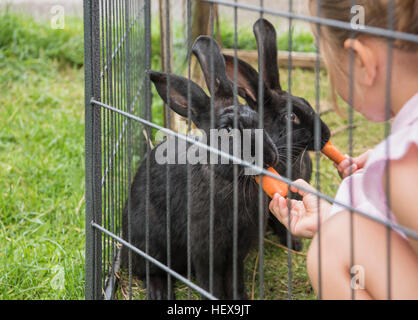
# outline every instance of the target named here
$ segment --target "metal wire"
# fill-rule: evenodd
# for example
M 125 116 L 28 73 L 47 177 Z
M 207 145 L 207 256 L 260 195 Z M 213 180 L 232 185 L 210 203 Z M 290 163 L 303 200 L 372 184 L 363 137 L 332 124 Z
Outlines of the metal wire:
M 261 176 L 260 183 L 258 187 L 258 235 L 259 241 L 258 245 L 259 257 L 259 299 L 264 299 L 264 207 L 263 205 L 265 196 L 262 187 L 263 176 Z M 264 112 L 264 73 L 265 71 L 263 66 L 264 64 L 264 57 L 262 53 L 263 49 L 263 43 L 259 49 L 258 53 L 259 59 L 259 77 L 258 81 L 259 94 L 258 99 L 259 128 L 263 128 Z M 260 6 L 263 7 L 264 5 L 264 1 L 260 0 Z M 263 13 L 260 11 L 260 18 L 263 18 Z M 260 26 L 263 30 L 264 25 Z
M 391 117 L 391 89 L 393 50 L 393 39 L 387 39 L 387 62 L 388 68 L 386 76 L 385 93 L 385 137 L 386 141 L 385 143 L 386 159 L 384 178 L 385 176 L 385 194 L 387 201 L 386 210 L 385 215 L 389 221 L 391 217 L 390 172 L 390 144 L 387 138 L 390 134 L 390 123 L 389 121 Z M 386 229 L 386 237 L 387 259 L 386 263 L 387 271 L 387 299 L 390 300 L 392 296 L 391 291 L 391 230 L 388 226 Z M 390 0 L 388 7 L 388 30 L 394 30 L 394 1 Z
M 349 51 L 349 97 L 348 101 L 349 109 L 349 123 L 352 124 L 353 122 L 354 111 L 353 107 L 354 87 L 354 51 L 351 45 Z M 354 256 L 353 217 L 353 212 L 350 208 L 349 212 L 350 216 L 349 230 L 350 234 L 350 255 L 349 259 L 350 263 L 350 271 L 354 265 Z M 348 137 L 349 152 L 348 153 L 350 157 L 350 165 L 349 174 L 352 174 L 353 139 L 353 127 L 354 126 L 350 125 Z M 349 181 L 349 200 L 350 206 L 353 206 L 353 182 L 351 178 Z M 355 291 L 352 285 L 350 288 L 351 299 L 354 300 L 355 296 Z M 350 39 L 353 40 L 355 36 L 354 30 L 350 30 Z M 351 0 L 351 6 L 355 5 L 355 0 Z
M 131 121 L 128 119 L 126 119 L 125 124 L 127 124 L 127 149 L 125 155 L 127 160 L 125 164 L 127 168 L 127 175 L 128 187 L 126 198 L 127 196 L 127 205 L 128 209 L 127 220 L 127 235 L 123 235 L 129 240 L 127 241 L 131 243 L 132 239 L 131 234 L 131 180 L 131 166 L 132 142 Z M 131 89 L 130 58 L 130 43 L 131 39 L 130 30 L 131 26 L 129 23 L 129 16 L 130 10 L 128 1 L 126 1 L 124 6 L 125 12 L 125 29 L 129 24 L 129 28 L 125 32 L 126 41 L 125 56 L 126 61 L 125 65 L 126 93 L 126 108 L 128 113 L 132 113 L 131 99 L 130 87 Z M 129 299 L 132 299 L 132 253 L 129 249 L 128 254 L 128 267 Z
M 150 285 L 150 263 L 167 272 L 168 298 L 173 292 L 172 276 L 187 285 L 189 298 L 193 289 L 207 298 L 214 299 L 214 270 L 215 250 L 214 245 L 215 193 L 214 166 L 210 164 L 209 253 L 209 289 L 204 290 L 192 282 L 191 227 L 191 167 L 187 165 L 187 275 L 184 277 L 171 269 L 171 233 L 170 172 L 168 164 L 166 170 L 166 214 L 167 260 L 166 266 L 149 255 L 149 218 L 151 181 L 150 170 L 150 159 L 146 156 L 145 231 L 145 252 L 131 245 L 131 194 L 132 168 L 136 168 L 136 163 L 152 150 L 144 140 L 141 127 L 151 139 L 151 129 L 155 129 L 190 144 L 195 145 L 234 163 L 233 196 L 233 228 L 232 243 L 233 297 L 238 298 L 238 277 L 241 271 L 238 262 L 239 236 L 238 187 L 238 164 L 257 171 L 293 186 L 291 158 L 292 152 L 292 124 L 290 120 L 292 111 L 292 102 L 290 97 L 287 102 L 287 151 L 286 178 L 274 176 L 269 171 L 179 133 L 170 130 L 171 116 L 167 111 L 167 129 L 152 122 L 150 71 L 151 67 L 151 0 L 84 0 L 85 15 L 86 123 L 86 299 L 114 298 L 115 273 L 119 270 L 119 243 L 128 248 L 129 299 L 132 299 L 132 253 L 141 255 L 146 261 L 146 287 Z M 316 24 L 319 41 L 322 25 L 350 30 L 351 38 L 355 36 L 350 23 L 322 18 L 318 9 L 318 15 L 313 17 L 292 13 L 292 0 L 287 11 L 272 10 L 264 7 L 263 0 L 256 6 L 218 0 L 203 0 L 210 3 L 209 34 L 214 37 L 215 24 L 214 5 L 233 7 L 234 16 L 234 104 L 238 106 L 238 8 L 258 12 L 262 18 L 265 13 L 287 18 L 289 22 L 288 91 L 292 93 L 292 24 L 294 20 L 304 21 Z M 320 199 L 325 199 L 350 211 L 350 265 L 354 265 L 353 215 L 358 214 L 387 227 L 387 295 L 391 299 L 391 230 L 398 230 L 417 240 L 418 232 L 393 223 L 390 219 L 390 163 L 386 164 L 386 176 L 387 220 L 379 219 L 353 207 L 352 200 L 353 190 L 350 184 L 350 204 L 344 204 L 320 192 L 320 153 L 316 151 L 316 192 L 297 186 L 303 191 L 308 191 L 316 196 L 320 206 Z M 418 43 L 418 36 L 394 31 L 394 4 L 391 0 L 388 12 L 388 29 L 367 26 L 355 32 L 386 37 L 388 41 L 388 52 L 387 65 L 392 66 L 393 40 L 398 39 Z M 264 193 L 259 186 L 258 200 L 259 297 L 264 299 Z M 164 0 L 165 4 L 165 70 L 171 74 L 170 26 L 170 0 Z M 192 0 L 187 0 L 187 52 L 188 78 L 191 79 L 192 9 Z M 263 55 L 259 54 L 259 127 L 264 128 Z M 315 110 L 320 111 L 320 50 L 318 45 L 315 69 Z M 354 87 L 354 54 L 350 49 L 350 74 L 349 105 L 353 107 Z M 214 93 L 214 48 L 211 42 L 209 67 L 210 77 L 209 90 Z M 391 67 L 386 78 L 386 121 L 390 118 L 390 103 Z M 321 233 L 318 216 L 319 262 L 319 286 L 318 297 L 322 299 L 321 252 Z M 288 299 L 292 299 L 292 256 L 288 249 Z M 314 138 L 317 151 L 321 140 L 320 123 L 316 118 L 314 128 Z M 210 127 L 215 129 L 214 97 L 212 93 L 210 101 Z M 189 84 L 187 90 L 188 112 L 188 129 L 191 129 L 191 89 Z M 123 219 L 122 210 L 127 203 L 127 235 L 121 236 Z M 349 130 L 349 154 L 352 155 L 353 131 L 351 124 Z M 287 235 L 287 248 L 292 246 L 292 237 L 289 231 Z M 238 113 L 234 110 L 234 128 L 238 127 Z M 385 138 L 391 133 L 388 120 L 385 127 Z M 353 112 L 351 107 L 348 121 L 353 124 Z M 389 160 L 390 146 L 386 143 L 386 155 Z M 167 92 L 170 92 L 170 75 L 167 82 Z M 355 293 L 352 287 L 350 296 L 355 299 Z M 168 111 L 171 102 L 168 94 Z
M 209 166 L 209 172 L 210 176 L 209 183 L 209 195 L 210 199 L 209 220 L 209 285 L 209 290 L 213 295 L 214 289 L 214 275 L 213 277 L 214 269 L 214 229 L 215 209 L 214 205 L 215 191 L 214 180 L 215 176 L 214 169 L 214 165 L 211 163 Z M 214 91 L 215 86 L 214 67 L 215 69 L 214 56 L 214 45 L 211 40 L 209 51 L 210 49 L 209 65 L 210 79 L 209 88 L 211 93 L 210 102 L 210 129 L 215 129 L 215 112 L 214 108 L 215 90 Z M 211 36 L 213 36 L 214 30 L 214 8 L 212 3 L 210 7 L 209 20 L 209 32 Z
M 232 254 L 233 264 L 232 268 L 233 278 L 233 299 L 238 299 L 238 229 L 238 222 L 239 224 L 238 215 L 238 167 L 235 163 L 233 166 L 233 241 Z M 234 105 L 238 107 L 238 61 L 237 57 L 238 43 L 238 12 L 237 8 L 233 8 L 234 12 L 234 63 L 233 86 L 233 93 Z M 233 127 L 235 130 L 238 129 L 238 109 L 234 107 L 234 112 Z
M 192 35 L 191 31 L 192 27 L 191 14 L 192 16 L 192 5 L 191 0 L 187 0 L 187 63 L 188 73 L 187 94 L 187 132 L 191 131 L 191 82 L 190 84 L 191 77 L 191 73 Z M 187 278 L 191 281 L 192 271 L 191 248 L 191 181 L 191 169 L 190 164 L 188 161 L 186 165 L 187 175 L 186 181 L 187 205 Z M 192 298 L 191 297 L 191 291 L 189 286 L 188 289 L 188 299 Z
M 201 0 L 203 1 L 224 6 L 235 7 L 246 10 L 259 12 L 261 13 L 274 15 L 274 16 L 303 21 L 315 24 L 319 23 L 324 26 L 334 27 L 347 30 L 352 30 L 352 27 L 350 23 L 344 22 L 337 20 L 316 17 L 314 16 L 308 16 L 300 14 L 290 13 L 286 11 L 274 10 L 263 7 L 237 3 L 220 0 Z M 356 32 L 385 37 L 386 38 L 403 40 L 418 43 L 418 35 L 379 28 L 375 27 L 366 26 L 363 28 L 356 30 Z
M 170 201 L 171 195 L 171 190 L 170 186 L 171 182 L 170 167 L 167 163 L 166 168 L 166 227 L 167 249 L 167 266 L 171 269 L 171 205 Z M 170 5 L 169 0 L 165 0 L 165 19 L 166 27 L 165 34 L 166 38 L 162 41 L 166 41 L 165 46 L 166 50 L 165 54 L 166 58 L 166 65 L 165 69 L 168 75 L 167 80 L 167 93 L 171 92 L 171 83 L 170 79 L 171 69 L 171 59 L 170 36 L 171 31 L 170 10 Z M 170 113 L 171 99 L 170 94 L 167 94 L 167 127 L 171 129 L 171 111 Z M 171 278 L 169 274 L 167 274 L 167 295 L 170 299 L 171 295 L 172 283 Z
M 91 100 L 92 104 L 117 112 L 131 119 L 160 130 L 167 134 L 170 134 L 191 143 L 193 143 L 202 148 L 206 149 L 211 152 L 233 161 L 237 161 L 237 163 L 252 169 L 259 170 L 263 174 L 285 182 L 291 185 L 295 185 L 291 180 L 281 177 L 279 178 L 263 168 L 259 167 L 223 152 L 194 140 L 187 136 L 182 135 L 143 119 L 127 113 L 95 100 Z M 360 215 L 387 226 L 393 229 L 397 229 L 414 238 L 418 239 L 418 233 L 403 226 L 395 224 L 389 221 L 382 220 L 369 215 L 366 213 L 335 200 L 327 196 L 311 190 L 306 190 L 305 188 L 298 186 L 299 189 L 310 192 L 315 195 L 329 201 L 332 201 L 338 205 L 345 207 Z M 150 262 L 152 257 L 148 255 Z
M 321 30 L 320 25 L 318 22 L 316 25 L 317 41 L 316 50 L 315 73 L 315 110 L 318 115 L 320 111 L 320 52 L 321 34 Z M 316 169 L 315 182 L 316 182 L 315 187 L 318 192 L 321 192 L 320 183 L 320 142 L 322 141 L 320 125 L 320 118 L 316 116 L 314 126 L 314 135 L 315 151 L 316 149 L 315 156 Z M 321 252 L 321 216 L 321 202 L 319 197 L 317 197 L 318 216 L 317 223 L 318 254 L 318 290 L 317 294 L 319 299 L 322 299 L 322 270 L 321 261 L 322 257 Z M 321 0 L 318 0 L 317 7 L 317 16 L 320 17 L 321 11 Z
M 96 223 L 92 222 L 91 227 L 99 230 L 103 233 L 114 239 L 134 252 L 140 255 L 144 258 L 148 260 L 169 274 L 173 276 L 201 294 L 207 298 L 213 300 L 217 300 L 217 298 L 208 292 L 204 290 L 170 268 L 139 249 L 135 247 L 131 244 L 109 231 L 105 228 Z
M 101 216 L 102 204 L 101 189 L 98 182 L 101 175 L 101 164 L 102 154 L 101 135 L 93 133 L 101 131 L 101 110 L 91 108 L 90 103 L 91 96 L 101 100 L 100 73 L 100 56 L 102 52 L 100 45 L 100 11 L 99 1 L 85 1 L 84 6 L 85 20 L 84 25 L 86 46 L 85 47 L 85 100 L 86 104 L 85 117 L 86 128 L 85 133 L 86 137 L 85 142 L 86 166 L 86 226 L 92 221 L 102 224 Z M 91 228 L 86 227 L 86 266 L 85 271 L 86 282 L 85 295 L 86 299 L 99 299 L 101 296 L 101 249 L 101 233 L 95 231 Z
M 149 75 L 149 71 L 151 68 L 151 4 L 150 0 L 145 0 L 145 61 L 145 67 L 146 73 L 145 80 L 145 104 L 147 108 L 147 121 L 151 121 L 152 116 L 151 107 L 151 85 Z M 145 237 L 146 239 L 146 254 L 149 254 L 149 218 L 150 196 L 150 183 L 151 179 L 150 174 L 150 157 L 146 157 L 146 192 L 145 203 L 146 219 L 145 223 L 146 233 Z M 150 270 L 149 260 L 146 260 L 146 285 L 148 289 L 150 285 L 150 278 L 149 274 Z M 151 131 L 149 126 L 146 126 L 147 133 L 147 137 L 151 138 Z M 149 142 L 147 145 L 147 154 L 149 154 L 151 150 Z M 149 298 L 149 292 L 147 292 L 147 298 Z
M 293 107 L 291 98 L 292 92 L 292 58 L 291 54 L 293 46 L 292 39 L 292 18 L 288 18 L 288 44 L 289 48 L 288 61 L 288 93 L 286 107 L 287 111 L 286 132 L 286 150 L 287 154 L 286 159 L 286 176 L 290 179 L 292 179 L 292 150 L 293 140 L 292 138 L 293 124 L 291 120 L 291 115 L 293 111 Z M 292 281 L 293 277 L 292 268 L 292 255 L 289 249 L 287 253 L 288 273 L 288 299 L 292 301 Z M 292 237 L 290 232 L 287 228 L 286 233 L 286 237 L 287 247 L 291 249 L 292 243 Z M 289 227 L 291 224 L 291 204 L 289 200 L 288 205 L 288 215 Z M 289 14 L 292 13 L 292 0 L 288 0 L 288 6 Z
M 401 225 L 388 221 L 377 218 L 361 210 L 354 208 L 353 207 L 335 199 L 329 196 L 296 184 L 291 180 L 282 176 L 279 177 L 276 175 L 259 166 L 253 164 L 224 152 L 216 148 L 214 148 L 192 138 L 176 132 L 131 114 L 126 113 L 111 106 L 91 98 L 90 104 L 94 105 L 120 113 L 126 117 L 158 130 L 167 135 L 176 137 L 210 152 L 230 161 L 259 172 L 263 176 L 268 176 L 280 181 L 284 182 L 290 186 L 294 186 L 301 190 L 312 194 L 323 199 L 354 212 L 371 220 L 400 231 L 411 237 L 418 239 L 418 232 Z

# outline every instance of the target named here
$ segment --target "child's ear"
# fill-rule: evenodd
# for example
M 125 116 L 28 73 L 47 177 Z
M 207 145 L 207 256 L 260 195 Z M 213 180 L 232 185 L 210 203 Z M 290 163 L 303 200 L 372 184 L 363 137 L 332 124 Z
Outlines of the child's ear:
M 376 80 L 377 69 L 379 61 L 378 57 L 375 52 L 376 48 L 371 41 L 369 41 L 365 38 L 360 39 L 346 39 L 344 43 L 344 48 L 349 53 L 351 48 L 354 52 L 355 56 L 354 62 L 357 74 L 355 77 L 365 85 L 370 86 L 374 84 Z

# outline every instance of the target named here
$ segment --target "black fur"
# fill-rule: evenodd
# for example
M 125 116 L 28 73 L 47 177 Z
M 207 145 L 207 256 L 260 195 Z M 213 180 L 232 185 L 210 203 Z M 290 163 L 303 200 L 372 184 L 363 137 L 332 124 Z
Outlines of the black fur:
M 259 105 L 263 104 L 264 128 L 275 143 L 279 153 L 279 163 L 275 168 L 282 176 L 287 176 L 287 107 L 289 100 L 292 105 L 292 123 L 291 152 L 292 172 L 291 181 L 301 178 L 309 182 L 312 174 L 312 163 L 307 151 L 315 150 L 314 139 L 314 128 L 316 119 L 320 124 L 320 129 L 321 140 L 319 148 L 320 150 L 330 138 L 330 132 L 327 126 L 320 119 L 308 102 L 303 98 L 294 96 L 282 90 L 279 80 L 279 71 L 277 61 L 277 51 L 276 32 L 274 26 L 265 19 L 259 19 L 254 26 L 254 32 L 257 42 L 259 54 L 259 66 L 263 76 L 263 102 L 259 103 L 259 74 L 254 68 L 244 61 L 237 59 L 237 79 L 234 78 L 234 57 L 225 55 L 226 67 L 228 77 L 231 82 L 236 80 L 239 93 L 254 110 L 259 111 Z M 282 244 L 287 245 L 287 232 L 283 225 L 270 213 L 269 224 L 279 236 Z M 293 238 L 291 244 L 294 250 L 302 250 L 302 244 L 297 238 Z M 291 194 L 290 197 L 300 199 L 299 196 Z
M 131 193 L 132 204 L 131 211 L 131 243 L 152 256 L 181 274 L 187 274 L 188 226 L 190 230 L 190 251 L 192 270 L 200 286 L 207 290 L 212 289 L 215 297 L 233 299 L 233 164 L 213 164 L 213 194 L 210 189 L 211 165 L 203 164 L 190 165 L 191 195 L 187 197 L 187 165 L 160 165 L 154 160 L 157 147 L 149 153 L 150 175 L 149 203 L 146 203 L 146 158 L 142 161 L 133 181 Z M 294 123 L 292 132 L 293 142 L 292 155 L 294 178 L 302 177 L 309 180 L 312 171 L 310 158 L 305 151 L 313 149 L 313 123 L 316 115 L 308 103 L 301 98 L 290 96 L 280 88 L 279 79 L 272 75 L 264 79 L 264 124 L 263 143 L 264 167 L 272 166 L 285 176 L 287 155 L 286 142 L 286 105 L 288 97 L 292 100 L 294 113 L 299 119 Z M 193 47 L 193 52 L 197 57 L 204 73 L 206 82 L 213 99 L 215 118 L 215 128 L 229 130 L 234 127 L 233 122 L 234 111 L 238 114 L 238 130 L 258 128 L 258 73 L 244 62 L 239 60 L 239 94 L 245 98 L 248 105 L 234 105 L 231 77 L 231 57 L 223 57 L 216 42 L 208 37 L 199 37 Z M 258 203 L 258 186 L 251 175 L 244 175 L 244 167 L 238 165 L 238 210 L 237 299 L 247 299 L 243 277 L 243 262 L 251 247 L 257 242 L 259 230 Z M 192 121 L 209 136 L 210 121 L 210 99 L 198 85 L 182 77 L 170 75 L 170 92 L 167 92 L 167 74 L 151 71 L 150 77 L 164 101 L 177 113 L 187 117 L 187 89 L 189 85 L 191 96 L 191 107 Z M 174 299 L 174 290 L 168 292 L 167 274 L 153 264 L 149 262 L 149 294 L 151 299 Z M 132 254 L 133 272 L 145 282 L 146 262 L 140 255 Z M 213 210 L 213 283 L 210 289 L 209 279 L 211 207 Z M 269 212 L 268 207 L 269 198 L 265 195 L 263 204 L 264 212 L 262 229 L 266 227 Z M 274 227 L 284 242 L 286 238 L 285 228 L 279 223 L 273 223 Z M 170 221 L 170 259 L 167 259 L 167 217 Z M 127 239 L 127 208 L 125 207 L 123 221 L 123 237 Z M 329 139 L 329 129 L 321 122 L 324 143 Z M 210 55 L 211 50 L 213 55 L 215 79 L 211 79 Z M 122 262 L 127 266 L 127 250 L 123 247 Z M 190 211 L 190 226 L 187 217 L 188 207 Z M 297 239 L 292 246 L 299 250 Z M 257 40 L 260 44 L 260 34 L 256 33 Z M 268 60 L 275 54 L 269 51 Z M 275 48 L 266 44 L 261 48 Z M 268 42 L 268 31 L 263 41 Z M 265 68 L 268 73 L 276 71 Z M 170 192 L 167 199 L 167 186 Z M 170 172 L 167 178 L 167 166 Z M 193 146 L 187 145 L 187 150 Z
M 200 286 L 209 290 L 210 207 L 213 206 L 213 293 L 217 298 L 233 299 L 232 277 L 233 211 L 233 166 L 229 164 L 219 164 L 214 166 L 214 186 L 212 203 L 210 188 L 210 165 L 198 164 L 191 165 L 190 224 L 190 246 L 193 271 Z M 166 165 L 160 165 L 155 162 L 156 147 L 150 154 L 150 171 L 151 183 L 148 215 L 149 235 L 149 254 L 163 263 L 167 265 L 167 201 L 166 185 L 170 190 L 169 205 L 171 252 L 171 268 L 182 274 L 186 274 L 187 268 L 187 165 L 169 165 L 169 180 L 167 180 Z M 243 260 L 258 238 L 258 203 L 255 199 L 259 189 L 252 176 L 243 175 L 243 167 L 239 166 L 238 174 L 238 299 L 246 299 L 243 277 Z M 145 213 L 146 199 L 146 159 L 141 164 L 134 179 L 131 192 L 132 202 L 132 236 L 131 243 L 145 252 L 146 217 Z M 167 274 L 154 265 L 150 263 L 150 299 L 159 299 L 174 298 L 173 292 L 167 293 Z M 231 107 L 239 109 L 240 126 L 247 122 L 252 127 L 257 125 L 257 113 L 245 106 Z M 276 164 L 278 155 L 274 144 L 265 136 L 264 146 L 265 167 Z M 133 255 L 133 271 L 140 279 L 145 280 L 146 273 L 145 260 L 138 255 Z M 225 114 L 223 109 L 217 117 L 218 122 L 223 122 Z M 268 213 L 267 198 L 263 206 Z M 266 225 L 266 215 L 262 224 Z

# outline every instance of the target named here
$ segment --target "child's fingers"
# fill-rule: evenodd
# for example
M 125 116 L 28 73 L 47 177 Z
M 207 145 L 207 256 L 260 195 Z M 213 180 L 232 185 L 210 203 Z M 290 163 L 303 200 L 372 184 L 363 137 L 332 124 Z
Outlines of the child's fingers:
M 365 152 L 357 157 L 356 157 L 353 159 L 355 163 L 356 163 L 358 168 L 363 168 L 368 159 L 369 156 L 372 150 L 369 150 Z
M 350 166 L 350 158 L 351 157 L 347 156 L 347 159 L 344 160 L 339 164 L 337 166 L 340 171 L 346 170 L 345 169 Z M 352 159 L 351 160 L 352 162 Z
M 274 213 L 279 211 L 279 198 L 280 196 L 277 192 L 275 195 L 274 193 L 273 199 L 270 201 L 269 206 L 269 210 Z
M 344 171 L 342 173 L 342 178 L 345 178 L 351 175 L 356 172 L 358 168 L 356 164 L 355 163 L 350 166 L 344 169 Z
M 297 185 L 297 186 L 291 186 L 290 188 L 292 192 L 295 192 L 299 194 L 303 197 L 310 193 L 309 191 L 302 190 L 297 187 L 298 186 L 305 188 L 304 189 L 315 191 L 315 189 L 308 183 L 304 180 L 303 179 L 299 179 L 293 182 Z
M 288 228 L 288 207 L 287 200 L 281 196 L 277 193 L 276 193 L 273 198 L 269 205 L 269 209 L 280 222 L 287 228 Z
M 276 193 L 270 203 L 269 208 L 270 210 L 276 213 L 281 217 L 279 218 L 285 218 L 287 213 L 287 203 L 286 199 L 281 196 L 280 194 Z
M 305 212 L 305 207 L 302 201 L 292 200 L 291 207 L 292 216 L 302 216 Z
M 357 171 L 359 169 L 363 168 L 370 154 L 371 150 L 369 150 L 357 157 L 353 158 L 352 158 L 347 155 L 346 154 L 347 159 L 344 160 L 339 164 L 338 165 L 334 163 L 334 165 L 337 169 L 339 173 L 342 178 L 345 178 L 350 175 Z
M 285 199 L 276 193 L 269 205 L 270 210 L 273 214 L 291 233 L 296 235 L 295 231 L 299 222 L 303 217 L 306 211 L 304 205 L 302 201 Z M 289 211 L 289 206 L 290 208 L 290 214 Z
M 341 178 L 345 178 L 350 175 L 354 173 L 358 168 L 358 166 L 355 162 L 354 164 L 354 159 L 347 156 L 347 159 L 344 160 L 339 164 L 338 165 L 334 164 L 334 165 L 337 169 L 341 177 Z
M 354 162 L 352 158 L 351 158 L 347 155 L 345 156 L 348 157 L 339 164 L 337 165 L 336 166 L 339 172 L 344 173 L 350 166 Z

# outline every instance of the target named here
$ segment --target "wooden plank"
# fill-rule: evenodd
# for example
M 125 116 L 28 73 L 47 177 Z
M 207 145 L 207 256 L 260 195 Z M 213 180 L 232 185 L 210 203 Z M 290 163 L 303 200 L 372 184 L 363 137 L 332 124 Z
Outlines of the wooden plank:
M 163 72 L 168 72 L 167 67 L 167 63 L 169 62 L 171 73 L 174 67 L 174 62 L 173 41 L 171 31 L 171 25 L 169 29 L 169 33 L 167 35 L 167 24 L 170 23 L 171 24 L 172 17 L 171 2 L 164 0 L 159 0 L 159 9 L 160 29 L 161 67 Z M 178 131 L 178 124 L 181 118 L 178 114 L 173 111 L 164 103 L 164 127 L 168 127 L 174 131 Z M 166 55 L 167 49 L 167 45 L 170 53 L 170 60 L 167 62 L 168 58 Z M 169 7 L 169 17 L 167 22 L 167 3 Z M 169 125 L 167 119 L 168 117 L 168 112 L 170 115 L 170 123 Z
M 315 69 L 317 56 L 316 53 L 291 52 L 292 67 L 296 67 L 310 69 Z M 237 57 L 245 61 L 251 65 L 256 66 L 258 65 L 258 54 L 257 50 L 237 50 Z M 279 67 L 284 68 L 288 68 L 289 56 L 289 51 L 278 51 L 278 63 Z M 234 49 L 223 49 L 223 53 L 229 55 L 234 56 Z M 320 56 L 320 67 L 323 68 L 325 67 L 323 59 Z

